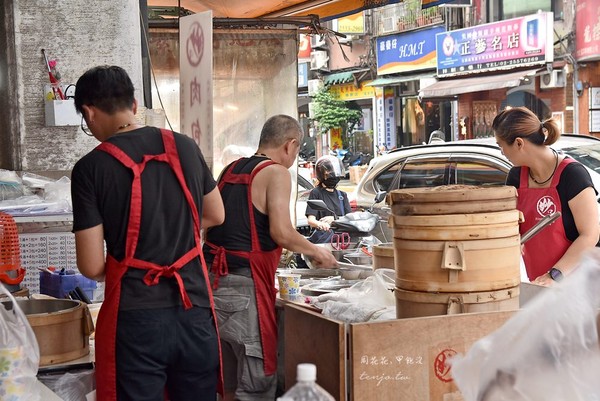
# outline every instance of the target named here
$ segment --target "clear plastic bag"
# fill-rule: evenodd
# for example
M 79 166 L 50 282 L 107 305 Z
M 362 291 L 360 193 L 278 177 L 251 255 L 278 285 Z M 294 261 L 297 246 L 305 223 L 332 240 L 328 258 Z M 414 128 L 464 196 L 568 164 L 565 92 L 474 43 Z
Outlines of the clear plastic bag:
M 579 267 L 561 283 L 554 287 L 545 289 L 527 304 L 499 329 L 474 344 L 465 356 L 457 356 L 451 360 L 453 376 L 466 401 L 589 401 L 600 400 L 600 381 L 597 376 L 600 371 L 600 348 L 598 342 L 597 320 L 600 301 L 600 249 L 594 249 L 583 258 Z
M 36 383 L 40 357 L 38 345 L 35 335 L 25 315 L 11 294 L 4 286 L 0 283 L 0 295 L 6 296 L 0 300 L 0 399 L 6 401 L 21 400 L 33 401 L 41 399 Z

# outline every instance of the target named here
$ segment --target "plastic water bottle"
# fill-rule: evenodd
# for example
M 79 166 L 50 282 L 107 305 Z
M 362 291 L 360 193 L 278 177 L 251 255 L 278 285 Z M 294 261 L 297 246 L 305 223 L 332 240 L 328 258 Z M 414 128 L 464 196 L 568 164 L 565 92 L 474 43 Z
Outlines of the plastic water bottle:
M 297 366 L 297 383 L 286 392 L 283 396 L 278 398 L 277 401 L 335 401 L 335 398 L 316 383 L 316 365 L 308 363 L 304 363 Z

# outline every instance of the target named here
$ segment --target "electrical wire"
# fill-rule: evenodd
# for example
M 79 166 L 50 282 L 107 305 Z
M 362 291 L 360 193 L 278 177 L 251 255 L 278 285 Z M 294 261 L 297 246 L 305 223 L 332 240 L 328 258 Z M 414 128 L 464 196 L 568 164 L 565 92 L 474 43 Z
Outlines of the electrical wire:
M 148 37 L 148 33 L 146 30 L 146 26 L 144 23 L 141 8 L 140 11 L 140 20 L 145 43 L 148 50 L 148 60 L 150 65 L 150 69 L 156 92 L 161 108 L 165 114 L 165 118 L 170 130 L 173 131 L 173 129 L 169 119 L 161 97 L 159 89 L 157 84 L 156 77 L 150 54 L 150 49 Z

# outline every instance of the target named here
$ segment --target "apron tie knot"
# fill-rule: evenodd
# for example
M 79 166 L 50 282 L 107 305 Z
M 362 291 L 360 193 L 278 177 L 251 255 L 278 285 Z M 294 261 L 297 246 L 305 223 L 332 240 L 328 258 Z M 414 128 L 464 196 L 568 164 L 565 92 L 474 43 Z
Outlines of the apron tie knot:
M 213 288 L 215 291 L 218 287 L 219 277 L 228 275 L 228 267 L 227 262 L 226 251 L 224 247 L 220 246 L 210 250 L 210 253 L 215 255 L 212 265 L 211 270 L 214 276 L 213 284 Z
M 160 277 L 168 277 L 166 278 L 174 277 L 178 283 L 179 291 L 183 303 L 186 310 L 192 308 L 192 304 L 190 300 L 184 285 L 183 280 L 181 276 L 178 271 L 181 268 L 176 266 L 173 265 L 169 266 L 164 266 L 160 268 L 154 269 L 149 269 L 145 275 L 143 280 L 146 285 L 150 286 L 157 285 L 159 281 Z

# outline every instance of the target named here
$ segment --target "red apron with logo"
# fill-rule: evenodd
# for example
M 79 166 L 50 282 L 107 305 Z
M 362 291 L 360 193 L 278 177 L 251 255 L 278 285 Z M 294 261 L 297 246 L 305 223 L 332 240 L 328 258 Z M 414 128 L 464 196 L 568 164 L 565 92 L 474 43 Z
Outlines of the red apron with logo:
M 565 167 L 574 160 L 566 157 L 558 167 L 552 179 L 550 187 L 546 188 L 529 188 L 529 168 L 525 166 L 521 167 L 520 182 L 518 194 L 517 208 L 524 214 L 525 221 L 520 225 L 520 233 L 523 234 L 545 216 L 557 211 L 562 212 L 559 195 L 556 188 Z M 532 281 L 542 275 L 547 273 L 564 254 L 572 242 L 567 239 L 562 218 L 550 225 L 524 244 L 523 256 L 529 280 Z
M 270 251 L 261 250 L 254 217 L 254 207 L 252 203 L 251 185 L 256 174 L 264 168 L 277 163 L 269 160 L 255 167 L 251 173 L 232 173 L 237 163 L 236 161 L 224 174 L 218 184 L 220 190 L 227 184 L 236 184 L 247 185 L 247 200 L 251 231 L 251 252 L 229 250 L 206 241 L 205 244 L 212 248 L 211 253 L 215 254 L 212 266 L 212 271 L 214 276 L 213 287 L 218 288 L 219 277 L 228 274 L 226 254 L 230 254 L 248 259 L 254 283 L 263 355 L 263 366 L 265 375 L 271 375 L 276 373 L 277 361 L 277 325 L 275 315 L 276 290 L 274 286 L 275 273 L 281 256 L 282 248 L 278 247 Z
M 157 155 L 145 155 L 142 162 L 136 163 L 124 151 L 110 143 L 104 142 L 96 148 L 110 154 L 133 172 L 133 177 L 129 219 L 127 231 L 125 255 L 123 260 L 119 261 L 107 254 L 105 284 L 105 298 L 98 316 L 95 339 L 96 346 L 95 365 L 97 401 L 116 401 L 116 379 L 115 350 L 118 310 L 121 291 L 121 280 L 128 268 L 147 269 L 144 281 L 147 286 L 157 285 L 161 277 L 174 278 L 177 282 L 185 310 L 193 307 L 188 296 L 181 276 L 178 271 L 194 258 L 200 258 L 203 272 L 208 291 L 214 322 L 217 322 L 208 273 L 201 248 L 200 230 L 201 226 L 197 208 L 192 195 L 185 181 L 180 163 L 173 133 L 167 130 L 161 129 L 165 152 Z M 195 246 L 171 265 L 162 266 L 134 257 L 138 241 L 142 210 L 142 195 L 141 176 L 146 165 L 149 161 L 167 162 L 176 175 L 191 210 L 194 223 Z M 221 367 L 218 389 L 223 395 L 222 371 Z M 219 341 L 219 356 L 221 350 Z

